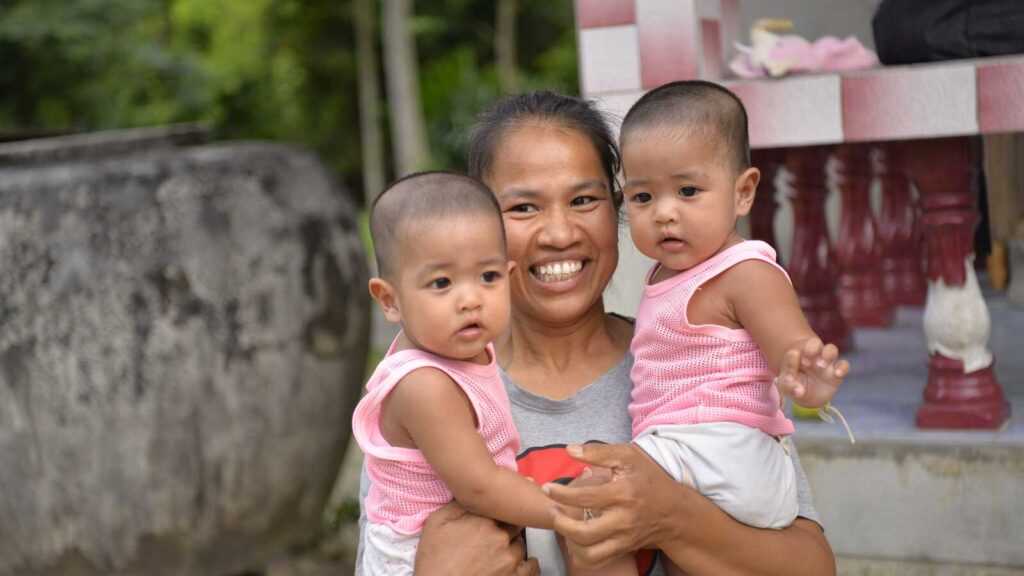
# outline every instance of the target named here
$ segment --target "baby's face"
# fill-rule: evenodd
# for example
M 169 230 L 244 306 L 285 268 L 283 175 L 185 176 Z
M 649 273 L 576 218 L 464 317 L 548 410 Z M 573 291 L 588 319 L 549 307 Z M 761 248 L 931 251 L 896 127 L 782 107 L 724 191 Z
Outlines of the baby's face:
M 488 362 L 485 346 L 505 330 L 510 316 L 509 273 L 510 267 L 502 241 L 500 223 L 496 216 L 470 215 L 417 225 L 413 223 L 398 249 L 399 271 L 395 286 L 402 325 L 407 336 L 421 348 L 444 357 L 481 363 Z
M 622 146 L 625 201 L 632 238 L 638 249 L 644 254 L 660 262 L 662 266 L 674 271 L 686 270 L 702 262 L 736 241 L 735 220 L 748 209 L 740 199 L 738 174 L 716 138 L 699 132 L 683 136 L 667 131 L 652 130 L 631 136 Z

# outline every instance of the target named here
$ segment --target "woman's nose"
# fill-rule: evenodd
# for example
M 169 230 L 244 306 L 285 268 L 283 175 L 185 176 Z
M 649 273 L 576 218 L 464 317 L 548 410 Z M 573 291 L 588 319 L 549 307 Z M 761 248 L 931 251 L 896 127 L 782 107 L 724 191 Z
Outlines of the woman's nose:
M 555 210 L 547 213 L 541 232 L 538 239 L 541 244 L 558 248 L 566 247 L 572 242 L 573 236 L 573 225 L 569 214 L 564 210 Z

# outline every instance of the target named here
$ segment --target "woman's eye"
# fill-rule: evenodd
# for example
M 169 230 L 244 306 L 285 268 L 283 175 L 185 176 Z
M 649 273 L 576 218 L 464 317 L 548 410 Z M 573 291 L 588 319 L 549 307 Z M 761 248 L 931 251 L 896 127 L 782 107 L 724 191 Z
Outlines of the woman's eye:
M 496 271 L 488 271 L 481 274 L 481 279 L 486 283 L 492 283 L 497 281 L 501 278 L 501 274 Z
M 439 278 L 430 282 L 429 287 L 436 289 L 445 289 L 451 285 L 451 280 L 447 278 Z
M 645 203 L 651 201 L 651 195 L 645 192 L 641 192 L 636 194 L 631 197 L 631 201 L 637 203 Z
M 580 196 L 572 199 L 570 203 L 571 206 L 576 207 L 588 205 L 596 200 L 594 197 L 588 196 Z
M 697 194 L 698 190 L 696 187 L 690 186 L 685 186 L 680 188 L 679 192 L 681 196 L 688 197 L 692 197 Z
M 518 204 L 511 207 L 506 211 L 516 213 L 531 213 L 537 211 L 536 205 L 528 204 Z

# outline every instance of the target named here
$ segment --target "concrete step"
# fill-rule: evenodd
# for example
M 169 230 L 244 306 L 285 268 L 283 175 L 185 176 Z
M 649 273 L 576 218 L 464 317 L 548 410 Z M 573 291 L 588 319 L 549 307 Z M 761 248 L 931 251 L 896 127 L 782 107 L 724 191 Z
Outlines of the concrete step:
M 848 356 L 854 369 L 834 403 L 843 411 L 858 439 L 855 446 L 846 441 L 842 425 L 798 419 L 795 439 L 831 544 L 839 556 L 889 560 L 897 567 L 886 573 L 883 560 L 849 574 L 1016 574 L 1020 572 L 985 572 L 981 566 L 997 566 L 1020 571 L 1024 568 L 1024 353 L 1024 310 L 1013 308 L 999 295 L 988 298 L 992 321 L 990 347 L 996 358 L 995 371 L 1016 416 L 999 430 L 985 431 L 920 430 L 915 427 L 915 415 L 927 377 L 927 351 L 921 327 L 921 308 L 901 308 L 892 327 L 855 331 L 856 350 Z M 904 571 L 901 562 L 922 563 L 921 571 Z
M 859 558 L 837 557 L 837 576 L 1024 576 L 1024 569 L 1020 568 L 944 563 L 933 563 L 914 561 L 899 561 Z

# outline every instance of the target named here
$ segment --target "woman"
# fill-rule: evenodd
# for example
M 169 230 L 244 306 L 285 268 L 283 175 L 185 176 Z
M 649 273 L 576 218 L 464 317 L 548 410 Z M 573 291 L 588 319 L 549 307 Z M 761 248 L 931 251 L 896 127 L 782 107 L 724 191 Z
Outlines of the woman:
M 605 313 L 602 296 L 618 263 L 618 211 L 623 197 L 615 184 L 618 150 L 603 119 L 590 103 L 548 91 L 518 95 L 495 103 L 486 112 L 470 144 L 469 172 L 485 181 L 496 194 L 504 216 L 510 257 L 517 265 L 512 277 L 512 321 L 508 337 L 496 347 L 523 447 L 519 458 L 520 472 L 540 482 L 565 482 L 583 472 L 587 464 L 611 468 L 616 481 L 581 487 L 551 484 L 551 497 L 566 504 L 593 510 L 600 515 L 585 522 L 559 515 L 555 521 L 576 561 L 593 567 L 632 550 L 659 549 L 689 574 L 834 574 L 834 558 L 816 518 L 805 476 L 797 461 L 801 517 L 785 530 L 759 530 L 736 522 L 693 489 L 675 482 L 643 453 L 629 444 L 631 430 L 629 413 L 632 324 L 626 319 Z M 522 542 L 508 536 L 515 531 L 464 512 L 454 504 L 435 513 L 424 528 L 417 559 L 416 574 L 537 574 L 536 561 L 522 561 Z M 552 533 L 529 530 L 526 545 L 545 575 L 562 573 L 562 563 Z M 637 557 L 640 574 L 664 573 L 650 551 Z

